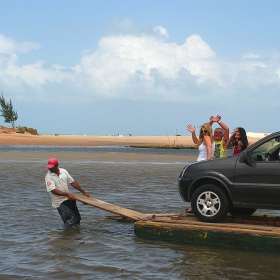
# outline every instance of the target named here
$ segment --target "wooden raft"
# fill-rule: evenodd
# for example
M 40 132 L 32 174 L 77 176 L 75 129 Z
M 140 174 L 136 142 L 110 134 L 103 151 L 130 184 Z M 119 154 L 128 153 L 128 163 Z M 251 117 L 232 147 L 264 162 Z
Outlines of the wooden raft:
M 87 197 L 81 194 L 74 194 L 77 200 L 81 202 L 101 209 L 129 219 L 135 221 L 134 228 L 135 234 L 140 237 L 157 240 L 188 243 L 229 247 L 233 248 L 254 249 L 268 251 L 280 252 L 280 217 L 255 214 L 251 216 L 237 217 L 229 216 L 220 223 L 205 223 L 200 221 L 192 214 L 187 213 L 179 214 L 145 214 L 132 210 L 111 204 L 91 197 Z
M 243 224 L 225 221 L 221 223 L 206 223 L 198 221 L 195 217 L 187 216 L 189 217 L 180 218 L 175 220 L 171 218 L 152 218 L 147 221 L 139 221 L 135 222 L 134 227 L 135 234 L 139 237 L 158 240 L 194 244 L 208 245 L 242 249 L 251 249 L 256 250 L 280 252 L 280 227 L 267 225 L 267 224 L 262 225 L 254 224 L 254 218 L 250 221 L 247 219 L 252 224 Z

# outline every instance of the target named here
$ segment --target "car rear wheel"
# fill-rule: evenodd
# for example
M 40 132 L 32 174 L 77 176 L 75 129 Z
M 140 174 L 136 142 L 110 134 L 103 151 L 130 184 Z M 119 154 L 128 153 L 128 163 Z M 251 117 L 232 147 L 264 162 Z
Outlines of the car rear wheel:
M 191 204 L 193 211 L 194 215 L 200 220 L 204 222 L 218 222 L 224 218 L 227 214 L 229 210 L 230 206 L 229 200 L 225 192 L 215 185 L 211 184 L 206 184 L 199 187 L 194 193 L 191 199 Z
M 229 212 L 231 215 L 236 216 L 248 215 L 249 216 L 253 214 L 257 209 L 243 208 L 242 208 L 231 206 Z

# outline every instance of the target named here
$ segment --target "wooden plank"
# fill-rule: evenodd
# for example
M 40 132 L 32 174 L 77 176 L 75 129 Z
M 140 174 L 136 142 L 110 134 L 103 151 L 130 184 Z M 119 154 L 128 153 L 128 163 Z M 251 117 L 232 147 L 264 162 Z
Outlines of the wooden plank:
M 101 209 L 110 212 L 130 219 L 134 221 L 145 220 L 152 218 L 152 214 L 145 214 L 132 210 L 118 206 L 99 200 L 92 197 L 87 197 L 81 194 L 74 194 L 77 200 L 81 202 Z
M 153 219 L 149 221 L 141 221 L 144 223 L 149 224 L 149 226 L 160 227 L 170 228 L 191 229 L 199 229 L 205 231 L 230 232 L 228 233 L 233 232 L 247 234 L 268 235 L 280 237 L 280 232 L 279 230 L 275 231 L 276 230 L 272 227 L 267 227 L 269 228 L 264 227 L 258 228 L 242 227 L 238 227 L 241 225 L 239 224 L 227 227 L 227 225 L 223 223 L 223 226 L 219 227 L 214 226 L 217 224 L 197 223 L 177 223 L 169 222 L 166 220 L 158 221 L 154 221 Z
M 171 218 L 180 216 L 178 214 L 170 213 L 165 213 L 161 214 L 144 214 L 150 219 L 157 217 L 157 218 L 161 217 L 162 218 L 169 218 L 173 219 Z M 104 217 L 111 219 L 109 218 L 114 219 L 116 219 L 117 220 L 125 218 L 125 217 L 115 214 L 116 215 L 107 215 Z
M 264 226 L 260 225 L 244 224 L 234 223 L 209 223 L 201 222 L 197 220 L 193 217 L 188 217 L 190 218 L 182 220 L 178 220 L 159 218 L 152 218 L 151 221 L 164 224 L 174 224 L 184 226 L 184 225 L 188 226 L 197 227 L 195 226 L 202 228 L 204 227 L 208 229 L 212 228 L 216 230 L 243 230 L 253 231 L 251 230 L 266 232 L 274 232 L 274 233 L 279 235 L 280 237 L 280 228 L 278 227 L 271 226 L 265 225 Z

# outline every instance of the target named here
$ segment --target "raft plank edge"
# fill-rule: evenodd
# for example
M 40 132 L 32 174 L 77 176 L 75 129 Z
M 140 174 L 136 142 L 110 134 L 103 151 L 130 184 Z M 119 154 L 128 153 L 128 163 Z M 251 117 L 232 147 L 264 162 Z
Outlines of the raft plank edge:
M 213 228 L 209 229 L 204 226 L 193 226 L 187 225 L 181 226 L 177 224 L 167 223 L 163 223 L 148 221 L 139 221 L 134 223 L 134 231 L 136 236 L 143 238 L 161 241 L 165 241 L 192 244 L 223 247 L 241 249 L 248 249 L 275 252 L 280 252 L 280 235 L 272 232 L 263 232 L 255 230 L 233 230 L 232 228 L 223 230 Z

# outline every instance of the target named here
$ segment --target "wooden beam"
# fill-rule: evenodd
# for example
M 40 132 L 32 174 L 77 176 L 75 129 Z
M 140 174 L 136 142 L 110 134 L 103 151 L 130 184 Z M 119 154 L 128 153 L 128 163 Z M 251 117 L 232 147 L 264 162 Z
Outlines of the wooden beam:
M 118 206 L 99 200 L 92 197 L 87 197 L 81 194 L 74 194 L 77 200 L 81 202 L 101 209 L 110 212 L 130 219 L 134 221 L 146 220 L 151 218 L 153 214 L 145 214 L 132 210 Z

